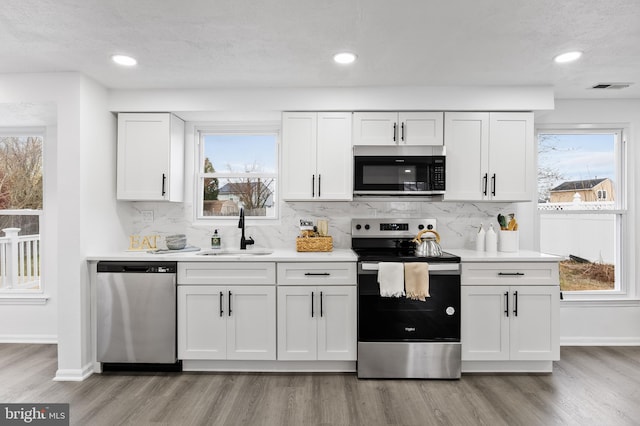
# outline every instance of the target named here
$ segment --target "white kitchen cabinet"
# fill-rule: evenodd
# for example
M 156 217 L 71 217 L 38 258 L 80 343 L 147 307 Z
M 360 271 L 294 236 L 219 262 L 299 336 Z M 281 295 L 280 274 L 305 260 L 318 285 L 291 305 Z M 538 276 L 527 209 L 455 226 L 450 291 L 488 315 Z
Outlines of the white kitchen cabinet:
M 155 201 L 170 201 L 179 202 L 183 201 L 184 174 L 184 122 L 174 115 L 167 113 L 118 113 L 117 147 L 117 199 L 122 200 Z
M 185 360 L 218 360 L 222 359 L 237 360 L 276 360 L 276 299 L 274 286 L 227 286 L 179 285 L 178 290 L 178 358 Z
M 178 355 L 181 360 L 276 360 L 276 317 L 275 262 L 178 262 Z
M 355 112 L 353 116 L 353 146 L 443 146 L 443 112 Z
M 530 201 L 535 197 L 534 190 L 536 179 L 536 173 L 534 169 L 534 142 L 533 113 L 447 112 L 444 117 L 446 160 L 446 185 L 445 200 L 476 201 Z
M 462 318 L 461 327 L 462 357 L 463 361 L 551 361 L 559 359 L 559 280 L 557 272 L 557 263 L 463 263 L 462 274 L 461 305 Z
M 356 360 L 356 348 L 357 344 L 356 329 L 356 286 L 278 286 L 278 360 Z
M 352 200 L 352 174 L 353 166 L 351 138 L 351 113 L 341 112 L 287 112 L 283 114 L 282 133 L 282 196 L 284 200 L 324 201 L 333 200 Z

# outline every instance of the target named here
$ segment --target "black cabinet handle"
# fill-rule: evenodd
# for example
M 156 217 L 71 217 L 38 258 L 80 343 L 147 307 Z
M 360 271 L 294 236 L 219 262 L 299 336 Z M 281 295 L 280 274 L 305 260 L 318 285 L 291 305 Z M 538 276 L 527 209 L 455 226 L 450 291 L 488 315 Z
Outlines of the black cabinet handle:
M 485 173 L 483 179 L 483 195 L 487 196 L 488 178 L 488 173 Z
M 312 292 L 311 295 L 311 316 L 313 319 L 314 315 L 314 292 Z
M 514 310 L 513 312 L 516 317 L 517 317 L 518 313 L 518 293 L 516 290 L 514 293 Z
M 219 296 L 220 311 L 219 313 L 220 317 L 223 317 L 224 312 L 223 309 L 223 292 L 221 292 L 220 291 Z
M 319 174 L 318 177 L 318 197 L 321 197 L 321 174 Z
M 510 273 L 504 272 L 499 272 L 498 275 L 501 276 L 522 276 L 526 275 L 524 273 L 516 272 L 508 272 Z
M 405 134 L 404 136 L 405 130 L 404 132 L 405 127 L 404 123 L 405 122 L 401 123 L 401 141 L 404 141 L 405 139 Z
M 162 176 L 162 196 L 165 196 L 166 192 L 165 188 L 166 184 L 166 174 L 163 173 Z
M 509 317 L 509 295 L 508 291 L 504 293 L 505 299 L 505 305 L 506 305 L 504 313 L 506 314 L 506 317 Z
M 230 317 L 232 313 L 232 302 L 231 304 L 232 294 L 230 290 L 228 293 L 228 302 L 229 300 L 228 307 L 228 311 Z
M 397 127 L 397 123 L 394 123 L 393 128 L 393 141 L 396 142 Z
M 323 293 L 321 290 L 320 295 L 320 316 L 323 317 Z
M 330 276 L 331 274 L 326 272 L 322 273 L 312 273 L 309 272 L 305 273 L 305 276 Z
M 312 197 L 315 197 L 315 174 L 313 174 L 312 177 Z
M 491 179 L 492 181 L 492 195 L 495 196 L 496 194 L 496 174 L 494 173 Z

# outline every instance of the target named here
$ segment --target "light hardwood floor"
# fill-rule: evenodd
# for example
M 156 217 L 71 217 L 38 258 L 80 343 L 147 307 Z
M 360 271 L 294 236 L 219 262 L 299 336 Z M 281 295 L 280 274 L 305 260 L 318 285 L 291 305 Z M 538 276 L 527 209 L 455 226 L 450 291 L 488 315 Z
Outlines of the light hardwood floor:
M 551 375 L 465 375 L 458 381 L 404 380 L 359 380 L 352 374 L 269 374 L 157 373 L 95 374 L 83 382 L 56 382 L 52 380 L 56 370 L 56 346 L 49 345 L 0 344 L 0 403 L 70 403 L 71 425 L 199 425 L 204 424 L 237 425 L 309 425 L 317 424 L 394 425 L 632 425 L 640 425 L 640 347 L 564 347 Z

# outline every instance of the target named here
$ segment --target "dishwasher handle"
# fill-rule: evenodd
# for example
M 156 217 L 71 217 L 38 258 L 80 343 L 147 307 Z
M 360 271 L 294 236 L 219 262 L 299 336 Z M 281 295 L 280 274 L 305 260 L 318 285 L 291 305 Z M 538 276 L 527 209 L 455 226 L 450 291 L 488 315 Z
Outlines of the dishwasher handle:
M 176 262 L 151 262 L 129 261 L 122 262 L 112 261 L 102 261 L 97 263 L 97 272 L 100 273 L 171 273 L 175 274 L 177 270 L 177 266 Z

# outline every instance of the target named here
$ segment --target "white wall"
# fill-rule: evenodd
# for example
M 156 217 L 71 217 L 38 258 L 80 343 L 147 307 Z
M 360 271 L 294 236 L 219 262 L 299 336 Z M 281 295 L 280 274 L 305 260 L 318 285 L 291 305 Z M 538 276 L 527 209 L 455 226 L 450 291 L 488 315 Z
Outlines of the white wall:
M 80 380 L 91 372 L 87 327 L 89 323 L 87 298 L 88 278 L 85 259 L 86 251 L 104 244 L 109 248 L 113 238 L 122 232 L 117 217 L 115 197 L 115 134 L 113 117 L 107 110 L 107 90 L 76 73 L 58 73 L 54 74 L 26 74 L 0 75 L 0 103 L 52 103 L 56 105 L 57 117 L 55 138 L 46 137 L 44 157 L 44 221 L 42 233 L 42 270 L 45 292 L 50 298 L 45 306 L 8 306 L 0 311 L 0 336 L 10 335 L 16 331 L 21 332 L 24 340 L 58 341 L 58 368 L 56 378 L 62 380 Z M 27 326 L 28 330 L 18 328 L 17 323 Z
M 589 124 L 599 124 L 616 128 L 628 126 L 630 130 L 627 140 L 628 165 L 627 169 L 629 182 L 628 191 L 631 197 L 628 207 L 627 240 L 623 250 L 623 261 L 628 269 L 628 274 L 623 280 L 634 300 L 605 302 L 562 301 L 561 306 L 561 344 L 640 344 L 640 306 L 636 267 L 640 262 L 637 249 L 638 233 L 640 229 L 640 218 L 637 213 L 638 191 L 640 187 L 640 174 L 635 171 L 635 165 L 640 163 L 640 149 L 636 148 L 640 140 L 640 100 L 556 100 L 555 110 L 536 113 L 535 121 L 536 125 Z M 535 205 L 529 211 L 532 227 L 537 226 L 535 222 Z

